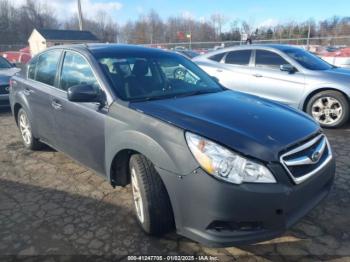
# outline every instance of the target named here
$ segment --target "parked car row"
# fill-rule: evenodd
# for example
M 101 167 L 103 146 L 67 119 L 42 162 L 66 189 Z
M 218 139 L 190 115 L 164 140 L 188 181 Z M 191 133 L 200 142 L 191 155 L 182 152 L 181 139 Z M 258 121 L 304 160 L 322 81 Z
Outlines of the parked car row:
M 333 65 L 346 68 L 350 68 L 350 48 L 346 48 L 342 47 L 344 48 L 332 49 L 328 50 L 328 52 L 326 52 L 319 54 L 321 58 Z
M 308 113 L 323 127 L 338 127 L 346 123 L 349 117 L 350 81 L 350 70 L 339 68 L 330 64 L 318 57 L 300 48 L 284 45 L 249 45 L 247 46 L 233 47 L 206 54 L 193 59 L 199 66 L 209 74 L 216 77 L 225 87 L 235 90 L 256 95 L 291 106 Z
M 211 246 L 231 246 L 236 244 L 256 242 L 278 236 L 300 219 L 319 203 L 329 192 L 334 179 L 335 162 L 330 145 L 320 126 L 309 116 L 296 109 L 259 97 L 225 88 L 197 65 L 182 55 L 167 51 L 136 46 L 94 44 L 90 45 L 58 46 L 50 48 L 34 57 L 26 68 L 12 78 L 10 92 L 11 108 L 26 148 L 33 150 L 40 148 L 45 143 L 65 153 L 104 176 L 114 186 L 124 186 L 131 184 L 136 219 L 145 232 L 155 235 L 161 235 L 175 228 L 179 234 Z M 282 77 L 275 74 L 281 70 L 293 87 L 282 85 L 286 92 L 279 92 L 291 104 L 296 104 L 303 91 L 295 95 L 294 90 L 303 89 L 302 84 L 308 73 L 297 59 L 299 54 L 287 56 L 281 48 L 271 47 L 266 50 L 253 47 L 249 49 L 239 49 L 240 55 L 232 55 L 231 50 L 221 50 L 199 60 L 202 67 L 212 74 L 217 70 L 225 75 L 223 84 L 246 92 L 244 87 L 250 88 L 248 82 L 258 77 L 266 88 L 272 83 L 271 94 L 284 80 L 273 84 L 272 79 Z M 333 103 L 345 110 L 340 97 L 328 92 L 328 102 L 323 102 L 324 96 L 317 98 L 319 102 L 311 102 L 312 106 L 326 107 L 327 117 L 338 109 Z M 227 68 L 227 61 L 239 63 L 234 70 Z M 265 66 L 255 72 L 255 64 L 261 60 Z M 319 61 L 313 66 L 328 66 Z M 282 57 L 271 57 L 270 53 L 278 54 Z M 327 68 L 330 74 L 337 69 Z

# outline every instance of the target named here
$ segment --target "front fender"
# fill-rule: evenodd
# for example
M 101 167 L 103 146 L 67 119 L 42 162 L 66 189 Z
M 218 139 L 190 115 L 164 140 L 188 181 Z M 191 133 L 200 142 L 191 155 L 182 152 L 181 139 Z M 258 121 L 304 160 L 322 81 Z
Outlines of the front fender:
M 306 89 L 305 87 L 305 92 L 302 97 L 304 98 L 300 101 L 299 108 L 299 109 L 303 110 L 304 109 L 309 98 L 315 93 L 327 90 L 334 90 L 343 93 L 350 101 L 350 84 L 349 86 L 345 86 L 341 84 L 325 82 L 326 83 L 319 83 L 311 85 L 309 85 Z
M 111 175 L 110 172 L 112 163 L 116 155 L 123 150 L 132 150 L 142 154 L 146 157 L 157 167 L 178 175 L 185 175 L 190 173 L 199 166 L 193 157 L 186 143 L 183 130 L 172 125 L 124 106 L 114 103 L 111 107 L 107 118 L 105 131 L 106 159 L 106 167 L 108 179 Z

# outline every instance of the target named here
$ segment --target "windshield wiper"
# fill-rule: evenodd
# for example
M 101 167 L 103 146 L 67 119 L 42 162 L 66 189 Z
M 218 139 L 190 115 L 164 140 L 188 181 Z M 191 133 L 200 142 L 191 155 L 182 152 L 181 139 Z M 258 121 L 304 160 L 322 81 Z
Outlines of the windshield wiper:
M 222 90 L 198 90 L 191 92 L 187 93 L 179 94 L 175 96 L 176 98 L 179 97 L 193 96 L 198 95 L 204 94 L 215 93 L 220 91 Z
M 156 100 L 171 98 L 174 98 L 175 96 L 174 94 L 170 95 L 170 94 L 168 95 L 153 96 L 149 97 L 135 98 L 129 100 L 129 102 L 142 102 Z
M 171 94 L 155 96 L 139 98 L 134 98 L 129 100 L 129 102 L 143 102 L 157 100 L 165 99 L 169 99 L 174 98 L 174 99 L 182 97 L 193 96 L 198 95 L 211 93 L 215 93 L 223 90 L 198 90 L 192 92 L 176 94 Z

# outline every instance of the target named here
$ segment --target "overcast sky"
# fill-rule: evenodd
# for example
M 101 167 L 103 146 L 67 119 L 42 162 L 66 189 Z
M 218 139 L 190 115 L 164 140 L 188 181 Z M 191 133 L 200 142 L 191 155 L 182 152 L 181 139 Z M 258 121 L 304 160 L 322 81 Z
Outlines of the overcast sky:
M 213 12 L 218 12 L 224 14 L 231 20 L 237 19 L 249 21 L 257 26 L 262 25 L 270 25 L 291 20 L 302 21 L 311 17 L 317 20 L 330 17 L 334 15 L 343 16 L 350 16 L 350 0 L 282 0 L 81 0 L 84 15 L 90 17 L 94 16 L 99 10 L 103 10 L 112 16 L 114 20 L 122 24 L 130 19 L 132 20 L 138 17 L 138 15 L 146 13 L 153 8 L 164 18 L 175 15 L 188 16 L 200 20 L 207 20 Z M 47 3 L 54 8 L 57 18 L 66 18 L 76 12 L 76 0 L 38 0 L 43 3 Z M 14 2 L 18 6 L 26 0 L 9 0 Z

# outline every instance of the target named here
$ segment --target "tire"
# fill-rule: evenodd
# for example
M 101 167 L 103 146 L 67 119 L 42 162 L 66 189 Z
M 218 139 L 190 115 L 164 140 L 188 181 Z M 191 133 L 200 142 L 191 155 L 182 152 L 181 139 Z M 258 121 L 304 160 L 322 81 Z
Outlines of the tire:
M 37 139 L 32 135 L 32 130 L 30 121 L 26 112 L 22 107 L 18 112 L 17 117 L 18 125 L 21 135 L 24 145 L 27 149 L 33 150 L 37 150 L 41 149 L 43 144 Z
M 348 121 L 349 117 L 349 103 L 346 97 L 341 93 L 336 91 L 328 90 L 317 93 L 307 102 L 306 112 L 314 118 L 322 127 L 329 128 L 334 128 L 339 127 L 343 125 Z
M 170 201 L 165 187 L 159 175 L 150 161 L 142 155 L 136 154 L 131 156 L 129 164 L 131 178 L 131 182 L 134 204 L 134 209 L 138 223 L 139 223 L 145 232 L 151 235 L 159 236 L 171 231 L 174 227 L 174 219 Z

